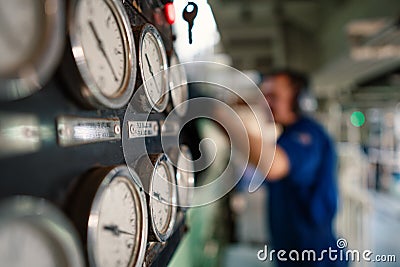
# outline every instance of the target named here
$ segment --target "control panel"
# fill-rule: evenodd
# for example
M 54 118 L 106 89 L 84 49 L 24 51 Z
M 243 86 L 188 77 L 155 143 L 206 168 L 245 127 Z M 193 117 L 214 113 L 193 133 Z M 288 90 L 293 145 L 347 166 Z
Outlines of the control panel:
M 174 51 L 171 15 L 172 1 L 146 0 L 17 0 L 0 2 L 0 260 L 4 266 L 60 267 L 85 266 L 95 267 L 166 266 L 187 228 L 184 216 L 193 196 L 194 179 L 189 148 L 178 140 L 178 150 L 171 144 L 186 132 L 181 130 L 181 119 L 189 108 L 183 104 L 189 98 L 185 69 L 179 64 L 179 55 Z M 171 112 L 177 113 L 167 126 L 165 120 Z

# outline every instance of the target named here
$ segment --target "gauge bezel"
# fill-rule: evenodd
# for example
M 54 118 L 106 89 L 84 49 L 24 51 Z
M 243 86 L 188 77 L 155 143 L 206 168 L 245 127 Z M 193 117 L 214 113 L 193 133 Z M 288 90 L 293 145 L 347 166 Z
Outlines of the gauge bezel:
M 122 34 L 122 41 L 125 47 L 124 48 L 126 65 L 124 70 L 125 74 L 124 80 L 117 93 L 113 96 L 107 96 L 103 94 L 92 77 L 87 63 L 85 58 L 82 44 L 76 29 L 77 18 L 76 15 L 79 2 L 84 0 L 74 0 L 70 2 L 69 23 L 69 38 L 73 60 L 77 69 L 77 76 L 79 80 L 79 96 L 84 98 L 85 102 L 94 108 L 105 108 L 116 109 L 124 107 L 129 101 L 133 93 L 137 75 L 136 52 L 134 37 L 129 18 L 121 1 L 115 0 L 102 0 L 110 9 L 119 25 Z M 71 88 L 72 90 L 76 90 L 76 88 Z
M 194 174 L 194 169 L 193 158 L 190 150 L 188 146 L 184 145 L 180 145 L 180 151 L 178 152 L 178 156 L 176 164 L 176 178 L 178 189 L 178 200 L 179 206 L 181 210 L 185 211 L 190 207 L 193 202 L 194 192 L 195 181 Z M 183 166 L 179 166 L 182 157 L 187 159 L 192 161 L 191 168 L 192 172 L 188 172 L 188 180 L 183 182 L 183 177 L 187 176 L 181 173 L 183 172 L 182 167 Z M 186 198 L 184 201 L 181 195 L 186 196 Z M 182 202 L 185 201 L 186 203 Z
M 151 219 L 151 223 L 153 231 L 157 239 L 161 242 L 165 242 L 171 235 L 175 226 L 177 209 L 177 195 L 176 180 L 175 173 L 173 167 L 168 160 L 165 154 L 161 154 L 155 161 L 153 170 L 151 176 L 149 187 L 149 210 Z M 169 180 L 168 182 L 171 184 L 171 197 L 170 201 L 174 204 L 162 203 L 168 206 L 171 210 L 169 217 L 169 221 L 166 230 L 162 232 L 161 230 L 157 228 L 152 211 L 152 205 L 156 200 L 153 196 L 152 192 L 153 188 L 154 176 L 155 178 L 157 168 L 161 165 L 165 167 Z
M 135 173 L 130 172 L 126 166 L 117 166 L 109 171 L 103 178 L 97 189 L 91 205 L 87 228 L 87 249 L 90 266 L 98 266 L 96 263 L 96 252 L 94 249 L 96 246 L 96 241 L 98 226 L 98 220 L 103 194 L 112 181 L 116 179 L 123 179 L 130 189 L 133 196 L 136 202 L 135 203 L 140 205 L 136 211 L 138 216 L 142 217 L 137 220 L 138 224 L 137 233 L 141 233 L 136 236 L 136 244 L 141 247 L 136 247 L 137 251 L 133 253 L 128 266 L 141 266 L 144 260 L 147 242 L 148 226 L 148 217 L 146 199 L 140 180 Z
M 43 6 L 43 11 L 44 11 L 47 5 L 57 8 L 52 12 L 43 12 L 44 24 L 42 36 L 43 36 L 38 47 L 38 51 L 34 52 L 29 60 L 29 64 L 24 64 L 24 66 L 20 66 L 8 77 L 0 77 L 0 88 L 3 88 L 0 92 L 0 101 L 16 100 L 27 97 L 44 87 L 50 79 L 61 59 L 63 49 L 65 41 L 65 36 L 64 32 L 65 24 L 65 6 L 62 0 L 49 0 L 45 1 L 39 1 Z
M 22 195 L 18 196 L 14 196 L 3 201 L 0 205 L 0 225 L 16 221 L 30 225 L 44 235 L 47 240 L 52 243 L 55 242 L 52 247 L 54 249 L 59 249 L 58 253 L 62 253 L 63 258 L 68 261 L 66 266 L 70 266 L 85 267 L 84 258 L 82 254 L 82 246 L 79 240 L 77 232 L 66 216 L 59 210 L 45 199 Z
M 167 157 L 164 153 L 159 153 L 157 154 L 146 154 L 140 157 L 135 163 L 134 167 L 137 173 L 142 181 L 148 202 L 149 226 L 149 241 L 164 242 L 168 240 L 172 233 L 176 222 L 177 208 L 177 196 L 176 179 L 174 169 L 170 163 Z M 152 207 L 153 203 L 156 199 L 152 195 L 152 185 L 157 168 L 161 164 L 165 164 L 166 169 L 169 180 L 168 182 L 171 183 L 172 189 L 171 200 L 172 204 L 165 203 L 170 207 L 171 210 L 169 218 L 168 226 L 165 232 L 163 234 L 157 229 L 152 212 Z
M 172 108 L 174 109 L 178 116 L 183 117 L 187 113 L 188 107 L 188 103 L 185 103 L 189 98 L 189 94 L 187 80 L 187 76 L 186 71 L 184 67 L 180 62 L 179 58 L 174 50 L 170 58 L 170 64 L 168 74 L 169 72 L 169 89 L 171 97 Z M 177 69 L 180 73 L 181 80 L 178 85 L 174 84 L 174 80 L 171 76 L 173 72 L 172 69 Z M 176 94 L 181 94 L 184 93 L 185 95 L 184 99 L 181 103 L 177 102 Z M 180 105 L 182 106 L 176 109 L 175 108 Z M 184 103 L 185 104 L 181 105 L 182 103 Z
M 169 99 L 168 88 L 169 90 L 169 79 L 167 73 L 168 66 L 166 50 L 161 36 L 157 29 L 151 24 L 147 23 L 140 28 L 140 33 L 138 49 L 138 63 L 140 71 L 140 78 L 139 86 L 143 86 L 148 106 L 142 108 L 146 111 L 150 111 L 152 109 L 158 112 L 162 112 L 166 109 Z M 156 73 L 155 76 L 162 75 L 164 82 L 163 95 L 161 99 L 158 103 L 154 103 L 148 91 L 147 84 L 144 75 L 143 63 L 142 56 L 143 44 L 143 40 L 146 34 L 151 34 L 155 39 L 163 62 L 161 63 L 162 69 L 162 73 Z

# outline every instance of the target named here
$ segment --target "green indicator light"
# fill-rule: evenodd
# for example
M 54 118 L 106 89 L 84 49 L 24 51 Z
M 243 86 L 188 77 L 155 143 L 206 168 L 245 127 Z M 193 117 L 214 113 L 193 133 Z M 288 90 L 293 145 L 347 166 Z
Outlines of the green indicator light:
M 356 112 L 353 112 L 350 118 L 350 120 L 353 126 L 357 127 L 361 127 L 365 122 L 365 117 L 363 113 L 359 111 L 354 111 Z

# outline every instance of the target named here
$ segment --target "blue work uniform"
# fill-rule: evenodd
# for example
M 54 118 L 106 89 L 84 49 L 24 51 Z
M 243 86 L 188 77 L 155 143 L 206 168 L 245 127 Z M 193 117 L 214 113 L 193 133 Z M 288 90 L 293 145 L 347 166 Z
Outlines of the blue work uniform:
M 285 178 L 278 181 L 268 182 L 269 192 L 269 216 L 273 246 L 276 251 L 283 249 L 287 251 L 286 258 L 291 250 L 296 250 L 300 253 L 305 250 L 316 250 L 317 259 L 322 250 L 330 248 L 337 249 L 336 242 L 332 227 L 333 220 L 337 209 L 338 195 L 336 176 L 336 155 L 333 142 L 323 128 L 315 121 L 306 117 L 302 117 L 293 124 L 285 128 L 277 143 L 287 154 L 290 166 L 289 173 Z M 334 262 L 326 254 L 323 261 L 301 262 L 297 261 L 278 261 L 278 266 L 305 266 L 309 267 L 318 266 L 324 267 L 337 266 L 347 266 L 345 262 Z

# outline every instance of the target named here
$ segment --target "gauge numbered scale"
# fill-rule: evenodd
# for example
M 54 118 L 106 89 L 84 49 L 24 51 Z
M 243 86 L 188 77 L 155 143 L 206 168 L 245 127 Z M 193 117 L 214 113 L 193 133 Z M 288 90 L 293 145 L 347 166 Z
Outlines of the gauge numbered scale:
M 118 266 L 123 267 L 142 266 L 147 242 L 148 227 L 146 201 L 139 178 L 134 173 L 130 174 L 126 166 L 119 166 L 117 167 L 110 167 L 100 168 L 93 170 L 85 177 L 83 182 L 79 187 L 71 200 L 69 210 L 87 247 L 88 262 L 91 267 L 101 267 Z
M 173 167 L 164 154 L 151 154 L 143 157 L 139 160 L 136 169 L 141 179 L 145 189 L 148 193 L 149 225 L 149 240 L 164 242 L 171 236 L 175 225 L 177 208 L 177 197 L 176 180 Z
M 135 34 L 137 42 L 138 51 L 139 75 L 137 84 L 139 87 L 134 97 L 135 103 L 140 112 L 149 112 L 153 110 L 157 112 L 163 112 L 167 106 L 169 98 L 168 89 L 168 78 L 167 69 L 168 67 L 166 51 L 160 34 L 154 26 L 149 23 L 135 29 Z
M 81 247 L 77 233 L 67 218 L 55 207 L 43 199 L 41 199 L 25 196 L 16 196 L 12 198 L 4 201 L 0 205 L 0 260 L 2 266 L 13 267 L 24 267 L 28 266 L 33 267 L 83 267 L 85 266 Z
M 177 158 L 176 169 L 176 176 L 178 191 L 178 202 L 180 209 L 185 211 L 191 207 L 193 201 L 195 180 L 194 179 L 194 166 L 193 162 L 192 155 L 189 149 L 186 145 L 181 145 L 179 154 Z
M 0 1 L 0 49 L 1 53 L 0 66 L 0 100 L 13 100 L 28 96 L 39 89 L 44 86 L 53 73 L 59 61 L 62 51 L 64 40 L 65 10 L 63 1 L 59 0 L 14 0 L 12 1 Z
M 188 90 L 187 77 L 184 65 L 181 64 L 178 57 L 174 51 L 170 58 L 169 77 L 169 82 L 171 98 L 172 106 L 177 115 L 183 117 L 186 113 L 188 109 L 188 104 L 184 102 L 188 100 Z
M 128 103 L 133 92 L 136 78 L 136 59 L 134 38 L 128 17 L 121 1 L 117 0 L 72 0 L 70 6 L 69 21 L 70 51 L 67 51 L 66 57 L 67 59 L 64 65 L 64 75 L 76 96 L 86 104 L 95 108 L 106 108 L 117 109 L 122 107 Z M 75 71 L 72 74 L 71 69 Z

